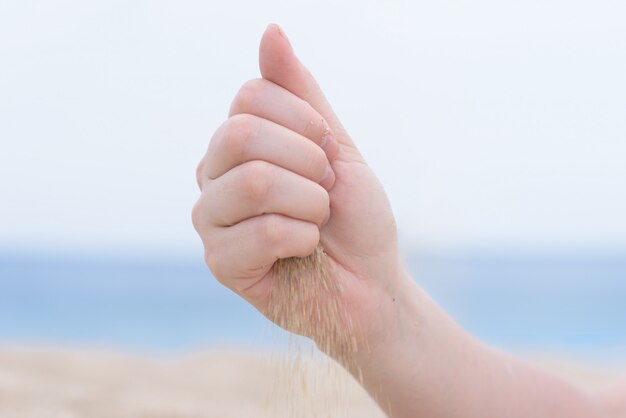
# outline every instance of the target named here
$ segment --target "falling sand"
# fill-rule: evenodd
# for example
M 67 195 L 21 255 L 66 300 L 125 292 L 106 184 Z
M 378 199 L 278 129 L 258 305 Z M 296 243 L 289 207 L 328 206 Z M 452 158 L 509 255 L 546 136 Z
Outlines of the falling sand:
M 352 323 L 341 303 L 342 294 L 341 284 L 334 273 L 329 259 L 320 244 L 312 254 L 303 258 L 294 257 L 278 260 L 274 266 L 274 279 L 269 307 L 269 316 L 279 326 L 293 333 L 311 338 L 322 353 L 330 353 L 339 363 L 347 364 L 351 353 L 355 348 Z M 272 408 L 281 408 L 289 412 L 289 416 L 298 417 L 331 417 L 330 410 L 348 410 L 337 406 L 346 402 L 342 399 L 345 387 L 345 373 L 341 370 L 328 358 L 324 362 L 314 350 L 309 351 L 296 339 L 292 339 L 291 349 L 283 361 L 283 377 L 277 385 L 278 387 Z M 322 382 L 325 386 L 332 382 L 335 394 L 334 405 L 318 405 L 318 409 L 301 408 L 300 404 L 320 390 L 314 386 Z

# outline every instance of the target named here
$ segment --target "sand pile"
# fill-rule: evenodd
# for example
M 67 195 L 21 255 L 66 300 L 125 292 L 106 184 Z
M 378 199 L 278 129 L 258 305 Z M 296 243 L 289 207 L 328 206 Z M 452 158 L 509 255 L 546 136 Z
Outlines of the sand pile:
M 180 358 L 146 358 L 89 350 L 5 349 L 0 351 L 0 416 L 15 418 L 72 418 L 76 417 L 109 418 L 292 418 L 294 408 L 305 416 L 382 418 L 384 416 L 361 388 L 337 366 L 332 382 L 323 380 L 332 373 L 317 374 L 319 364 L 307 364 L 315 360 L 299 360 L 300 375 L 306 381 L 314 383 L 316 389 L 300 391 L 302 397 L 291 398 L 290 404 L 278 404 L 275 389 L 285 394 L 287 389 L 279 385 L 302 384 L 302 381 L 284 381 L 284 362 L 272 361 L 274 354 L 235 350 L 217 350 Z M 334 388 L 337 384 L 337 378 L 343 386 L 343 405 L 338 408 Z

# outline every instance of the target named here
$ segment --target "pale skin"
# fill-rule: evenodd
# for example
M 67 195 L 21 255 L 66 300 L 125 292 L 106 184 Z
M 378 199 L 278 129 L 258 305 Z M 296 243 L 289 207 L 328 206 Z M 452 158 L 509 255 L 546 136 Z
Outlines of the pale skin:
M 192 214 L 194 225 L 204 244 L 206 262 L 215 278 L 266 314 L 273 277 L 272 267 L 277 259 L 307 256 L 321 243 L 343 288 L 341 303 L 358 329 L 357 348 L 348 362 L 338 358 L 350 372 L 358 374 L 364 387 L 391 418 L 454 417 L 474 418 L 531 417 L 604 418 L 624 416 L 626 392 L 622 385 L 598 394 L 590 394 L 521 361 L 485 346 L 462 330 L 424 293 L 406 271 L 399 255 L 394 217 L 383 188 L 334 113 L 316 82 L 295 55 L 289 41 L 277 25 L 269 25 L 261 41 L 259 61 L 262 78 L 246 82 L 234 99 L 227 120 L 217 129 L 197 170 L 197 179 L 202 192 Z

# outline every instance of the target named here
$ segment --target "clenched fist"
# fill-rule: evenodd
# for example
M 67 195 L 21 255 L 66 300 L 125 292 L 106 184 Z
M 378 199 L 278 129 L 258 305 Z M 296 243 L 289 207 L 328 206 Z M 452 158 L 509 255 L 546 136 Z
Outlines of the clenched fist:
M 332 267 L 333 279 L 341 283 L 341 305 L 364 333 L 375 332 L 380 319 L 378 308 L 395 297 L 403 277 L 396 242 L 396 226 L 384 190 L 332 110 L 313 77 L 296 57 L 288 40 L 278 26 L 270 24 L 263 36 L 260 47 L 259 61 L 262 78 L 246 82 L 235 97 L 227 120 L 217 129 L 197 170 L 197 177 L 202 193 L 193 210 L 193 223 L 204 243 L 206 262 L 217 279 L 266 314 L 274 276 L 274 264 L 278 259 L 308 256 L 320 242 Z

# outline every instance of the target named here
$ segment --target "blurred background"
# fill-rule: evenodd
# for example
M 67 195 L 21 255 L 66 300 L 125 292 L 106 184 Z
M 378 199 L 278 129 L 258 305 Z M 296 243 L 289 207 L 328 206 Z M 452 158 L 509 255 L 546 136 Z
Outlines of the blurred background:
M 626 4 L 615 1 L 460 1 L 426 2 L 402 0 L 290 1 L 42 1 L 0 2 L 0 345 L 19 347 L 94 347 L 145 353 L 176 354 L 222 346 L 262 347 L 268 344 L 266 319 L 213 280 L 203 263 L 201 243 L 191 226 L 190 211 L 199 194 L 193 173 L 214 131 L 225 119 L 230 102 L 242 83 L 258 76 L 257 47 L 267 23 L 280 23 L 303 61 L 317 78 L 342 121 L 385 186 L 397 218 L 405 260 L 416 280 L 470 332 L 491 344 L 511 350 L 543 350 L 602 358 L 626 346 Z

